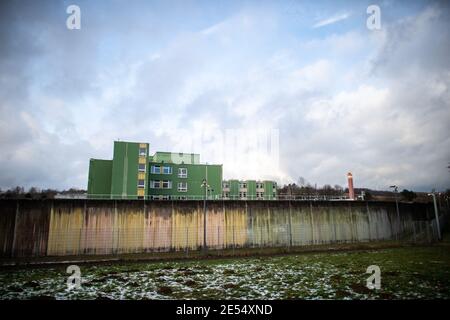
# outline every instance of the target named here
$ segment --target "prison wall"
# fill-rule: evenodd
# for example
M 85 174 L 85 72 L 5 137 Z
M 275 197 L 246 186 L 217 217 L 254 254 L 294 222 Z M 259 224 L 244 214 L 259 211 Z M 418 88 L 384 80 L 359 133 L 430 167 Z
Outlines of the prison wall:
M 431 204 L 400 203 L 400 217 L 397 216 L 395 203 L 385 202 L 339 201 L 206 201 L 206 228 L 204 224 L 204 201 L 87 200 L 83 199 L 49 199 L 45 200 L 0 200 L 0 257 L 24 257 L 82 255 L 100 255 L 188 250 L 198 250 L 204 246 L 204 233 L 206 229 L 206 244 L 209 249 L 304 246 L 318 244 L 396 240 L 418 234 L 420 230 L 415 230 L 417 221 L 427 221 L 433 213 Z

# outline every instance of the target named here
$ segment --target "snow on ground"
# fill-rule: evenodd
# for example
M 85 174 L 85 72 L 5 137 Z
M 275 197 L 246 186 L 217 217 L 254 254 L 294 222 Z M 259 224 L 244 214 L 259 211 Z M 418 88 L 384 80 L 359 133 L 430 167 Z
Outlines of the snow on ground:
M 4 269 L 0 271 L 0 299 L 34 299 L 38 298 L 57 299 L 387 299 L 450 298 L 450 252 L 448 247 L 430 247 L 428 248 L 404 248 L 359 252 L 325 253 L 217 260 L 135 263 L 120 263 L 92 265 L 80 265 L 82 276 L 81 288 L 69 290 L 66 283 L 68 275 L 65 271 L 65 267 L 39 267 L 15 269 Z M 381 290 L 371 290 L 366 287 L 366 268 L 373 264 L 381 266 Z

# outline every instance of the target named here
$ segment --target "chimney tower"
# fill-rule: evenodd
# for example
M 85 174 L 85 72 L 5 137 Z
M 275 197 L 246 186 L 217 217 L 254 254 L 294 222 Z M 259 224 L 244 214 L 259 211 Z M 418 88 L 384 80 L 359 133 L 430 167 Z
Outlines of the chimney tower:
M 354 192 L 353 181 L 352 173 L 350 171 L 347 175 L 348 180 L 348 184 L 349 196 L 350 200 L 355 200 L 355 196 Z

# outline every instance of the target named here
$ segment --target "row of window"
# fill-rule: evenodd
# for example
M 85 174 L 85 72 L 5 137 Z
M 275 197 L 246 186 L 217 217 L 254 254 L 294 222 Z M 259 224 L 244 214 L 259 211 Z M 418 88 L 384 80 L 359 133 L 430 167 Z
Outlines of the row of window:
M 239 184 L 239 188 L 242 189 L 246 189 L 247 187 L 247 183 L 243 182 L 240 182 Z M 256 183 L 256 189 L 264 189 L 264 183 Z M 230 186 L 229 182 L 223 182 L 223 188 L 229 188 Z M 273 185 L 273 189 L 276 189 L 276 185 Z
M 151 166 L 151 173 L 154 174 L 172 174 L 172 167 L 168 166 L 164 166 L 155 165 Z M 187 168 L 178 168 L 178 177 L 183 178 L 187 178 Z M 138 167 L 138 171 L 141 172 L 145 172 L 146 170 L 146 165 L 144 164 L 139 164 Z
M 137 191 L 139 199 L 145 195 L 145 180 L 146 164 L 147 148 L 145 144 L 140 144 L 139 149 L 138 173 L 138 189 Z
M 168 180 L 151 180 L 150 183 L 150 188 L 155 189 L 172 189 L 172 181 Z M 177 186 L 177 190 L 180 192 L 187 192 L 188 188 L 187 186 L 187 182 L 179 182 Z
M 151 168 L 151 173 L 154 174 L 172 174 L 172 167 L 170 166 L 152 165 Z M 178 168 L 178 177 L 181 178 L 187 178 L 187 168 Z
M 172 181 L 168 180 L 151 180 L 150 183 L 150 188 L 155 189 L 171 189 L 172 187 Z
M 239 198 L 246 198 L 247 196 L 247 192 L 239 192 Z M 223 196 L 225 199 L 229 199 L 230 198 L 230 194 L 229 192 L 225 192 L 224 191 Z
M 244 189 L 247 188 L 247 183 L 241 182 L 243 183 L 239 183 L 239 187 L 240 189 Z M 227 182 L 223 182 L 223 188 L 229 188 L 230 186 L 231 185 Z
M 151 168 L 151 173 L 156 174 L 172 174 L 172 167 L 168 166 L 152 165 Z
M 165 195 L 152 195 L 148 197 L 150 198 L 148 199 L 155 200 L 188 200 L 188 196 L 180 195 L 181 196 Z M 225 193 L 224 195 L 224 199 L 229 199 L 229 195 L 228 197 Z M 256 198 L 262 200 L 265 198 L 261 196 L 261 197 Z M 246 197 L 247 196 L 243 196 L 242 199 L 245 199 Z

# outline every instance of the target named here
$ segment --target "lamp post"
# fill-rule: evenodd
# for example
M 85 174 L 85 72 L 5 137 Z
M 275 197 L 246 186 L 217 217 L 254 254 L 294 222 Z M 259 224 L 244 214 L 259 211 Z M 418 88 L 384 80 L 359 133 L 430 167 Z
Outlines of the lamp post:
M 429 193 L 428 195 L 433 197 L 434 207 L 435 213 L 435 217 L 437 226 L 438 236 L 438 240 L 442 239 L 441 238 L 440 227 L 438 211 L 436 199 L 436 195 L 433 191 L 433 193 Z
M 205 166 L 205 178 L 203 179 L 201 187 L 204 187 L 205 191 L 204 196 L 203 215 L 204 232 L 203 243 L 203 251 L 206 255 L 207 249 L 207 243 L 206 234 L 207 236 L 206 227 L 206 202 L 208 195 L 208 188 L 210 187 L 207 182 L 207 163 Z
M 392 188 L 395 194 L 396 209 L 397 215 L 398 224 L 396 238 L 398 241 L 398 236 L 400 232 L 400 216 L 399 212 L 398 197 L 398 186 L 394 185 L 393 185 L 389 187 Z
M 208 188 L 207 181 L 206 179 L 203 179 L 201 187 L 202 187 L 205 189 L 203 205 L 203 222 L 204 226 L 203 242 L 203 252 L 206 253 L 206 244 L 207 246 L 206 237 L 206 204 L 207 192 Z
M 440 211 L 442 209 L 441 194 L 441 193 L 438 193 L 438 202 L 439 206 L 438 207 Z

